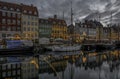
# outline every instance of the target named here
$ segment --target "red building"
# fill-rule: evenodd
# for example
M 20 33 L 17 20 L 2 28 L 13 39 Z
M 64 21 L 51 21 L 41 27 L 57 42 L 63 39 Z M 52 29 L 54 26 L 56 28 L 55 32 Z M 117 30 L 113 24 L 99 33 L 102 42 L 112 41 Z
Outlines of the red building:
M 17 4 L 5 2 L 0 1 L 0 38 L 12 37 L 17 34 L 20 34 L 21 30 L 21 6 Z
M 28 38 L 32 40 L 37 39 L 38 39 L 38 12 L 37 7 L 36 7 L 32 5 L 26 5 L 21 3 L 21 4 L 10 3 L 6 2 L 0 1 L 0 39 L 2 39 L 8 37 L 13 37 L 17 35 L 19 35 L 23 38 Z

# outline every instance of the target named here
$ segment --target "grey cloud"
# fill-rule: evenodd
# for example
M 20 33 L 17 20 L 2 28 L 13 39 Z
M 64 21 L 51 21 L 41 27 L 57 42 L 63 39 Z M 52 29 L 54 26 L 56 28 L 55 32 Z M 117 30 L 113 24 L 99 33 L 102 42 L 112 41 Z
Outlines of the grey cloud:
M 73 9 L 74 17 L 74 21 L 83 19 L 83 20 L 86 19 L 90 19 L 99 18 L 97 17 L 96 16 L 96 12 L 100 12 L 98 13 L 102 16 L 100 17 L 103 18 L 108 15 L 109 15 L 112 10 L 113 13 L 117 12 L 115 17 L 118 16 L 119 16 L 119 8 L 117 7 L 120 7 L 120 1 L 118 0 L 72 0 L 73 3 Z M 71 6 L 70 2 L 71 0 L 1 0 L 4 1 L 13 2 L 17 3 L 32 4 L 35 6 L 37 6 L 39 11 L 39 16 L 40 18 L 44 18 L 53 17 L 54 14 L 57 14 L 59 18 L 62 18 L 63 12 L 64 10 L 65 19 L 69 25 L 70 21 L 70 9 L 71 11 L 70 7 L 71 9 L 70 4 Z M 111 9 L 113 8 L 114 10 Z M 87 17 L 84 17 L 85 16 Z

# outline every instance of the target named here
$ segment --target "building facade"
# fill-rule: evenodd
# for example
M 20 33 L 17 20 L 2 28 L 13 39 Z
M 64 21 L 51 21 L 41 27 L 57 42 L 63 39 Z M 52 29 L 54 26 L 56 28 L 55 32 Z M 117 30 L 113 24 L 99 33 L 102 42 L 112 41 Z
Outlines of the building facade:
M 39 38 L 51 38 L 52 28 L 52 24 L 48 19 L 44 19 L 40 18 L 39 21 Z
M 38 39 L 38 23 L 39 25 L 38 19 L 39 21 L 38 16 L 38 11 L 36 7 L 32 5 L 27 5 L 21 4 L 22 10 L 21 20 L 22 22 L 22 33 L 23 39 L 35 40 Z
M 3 39 L 9 37 L 14 37 L 18 36 L 22 38 L 23 39 L 27 39 L 34 40 L 38 39 L 38 11 L 36 7 L 32 5 L 17 4 L 13 3 L 4 2 L 0 1 L 0 16 L 1 14 L 0 21 L 0 38 Z
M 82 22 L 78 23 L 75 23 L 75 29 L 76 33 L 80 34 L 81 36 L 84 35 L 86 36 L 86 39 L 91 39 L 98 40 L 102 38 L 103 32 L 103 27 L 101 23 L 100 22 L 89 20 L 91 21 L 86 20 L 85 22 L 81 23 Z
M 55 38 L 61 38 L 65 40 L 69 39 L 68 38 L 67 29 L 67 25 L 65 21 L 66 20 L 59 19 L 58 20 L 56 15 L 54 15 L 54 18 L 50 18 L 48 19 L 51 23 L 52 21 L 52 31 L 51 38 L 57 39 Z
M 16 35 L 20 35 L 21 33 L 21 6 L 13 3 L 4 2 L 0 1 L 0 16 L 1 14 L 0 19 L 0 38 L 3 39 L 7 38 L 8 37 L 12 37 Z

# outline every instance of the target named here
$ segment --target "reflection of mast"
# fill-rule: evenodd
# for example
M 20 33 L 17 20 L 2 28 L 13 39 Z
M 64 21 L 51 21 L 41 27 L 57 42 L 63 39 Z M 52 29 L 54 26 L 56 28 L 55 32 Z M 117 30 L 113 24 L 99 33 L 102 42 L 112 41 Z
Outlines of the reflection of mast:
M 62 79 L 64 79 L 64 70 L 62 73 Z
M 74 75 L 74 71 L 73 64 L 71 64 L 71 68 L 70 72 L 71 70 L 70 79 L 73 79 Z
M 101 58 L 99 54 L 98 58 L 99 56 L 99 79 L 101 79 L 100 74 L 101 69 L 100 62 L 100 58 Z

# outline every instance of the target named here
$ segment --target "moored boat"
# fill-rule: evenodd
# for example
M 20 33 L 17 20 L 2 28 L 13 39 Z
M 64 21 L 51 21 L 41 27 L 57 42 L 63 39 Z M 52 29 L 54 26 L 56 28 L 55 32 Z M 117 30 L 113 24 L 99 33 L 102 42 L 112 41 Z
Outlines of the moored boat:
M 58 45 L 60 46 L 56 46 L 52 47 L 52 51 L 67 52 L 73 51 L 77 51 L 80 50 L 81 46 L 82 45 L 66 45 L 68 46 L 62 45 Z
M 2 40 L 2 43 L 0 45 L 0 55 L 3 54 L 12 54 L 15 53 L 13 54 L 17 53 L 15 54 L 22 53 L 33 53 L 34 47 L 32 41 L 24 40 L 4 40 L 4 43 Z

